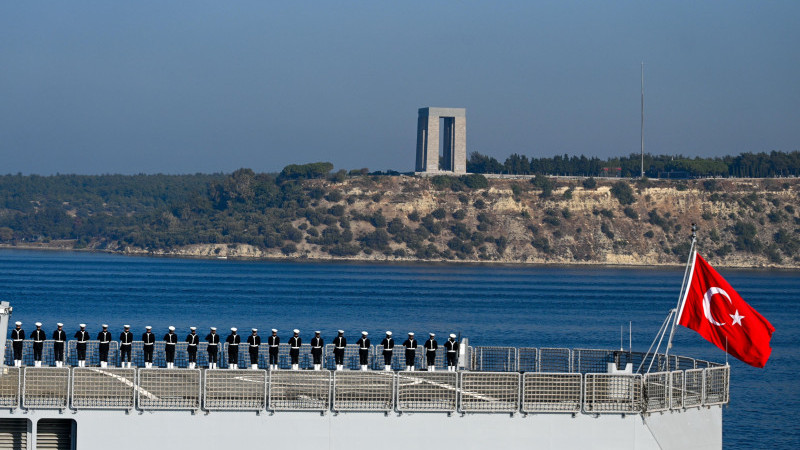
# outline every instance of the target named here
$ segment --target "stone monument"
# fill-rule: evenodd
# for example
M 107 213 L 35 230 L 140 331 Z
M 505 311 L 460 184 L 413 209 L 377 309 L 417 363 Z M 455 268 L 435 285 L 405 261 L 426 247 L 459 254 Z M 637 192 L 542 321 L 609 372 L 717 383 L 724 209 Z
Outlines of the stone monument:
M 428 174 L 449 173 L 466 174 L 466 114 L 464 108 L 448 108 L 426 107 L 419 109 L 418 118 L 416 158 L 416 172 Z M 440 131 L 442 135 L 442 152 L 440 161 Z

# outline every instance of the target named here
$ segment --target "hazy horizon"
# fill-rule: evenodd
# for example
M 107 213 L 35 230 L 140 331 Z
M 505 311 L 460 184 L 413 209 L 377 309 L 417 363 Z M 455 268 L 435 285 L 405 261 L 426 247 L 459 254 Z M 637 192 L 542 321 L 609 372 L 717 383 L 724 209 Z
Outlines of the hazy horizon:
M 537 157 L 565 154 L 604 158 L 640 152 L 640 61 L 645 61 L 645 151 L 654 155 L 717 156 L 800 149 L 800 102 L 799 3 L 790 1 L 705 3 L 681 1 L 662 3 L 618 2 L 509 2 L 505 3 L 425 2 L 380 3 L 346 2 L 313 4 L 260 2 L 168 4 L 148 0 L 131 4 L 78 1 L 61 4 L 4 3 L 0 8 L 0 173 L 49 174 L 227 173 L 245 166 L 259 172 L 276 172 L 288 164 L 330 160 L 336 168 L 413 171 L 417 109 L 426 106 L 463 107 L 467 109 L 467 149 L 504 160 L 511 152 Z

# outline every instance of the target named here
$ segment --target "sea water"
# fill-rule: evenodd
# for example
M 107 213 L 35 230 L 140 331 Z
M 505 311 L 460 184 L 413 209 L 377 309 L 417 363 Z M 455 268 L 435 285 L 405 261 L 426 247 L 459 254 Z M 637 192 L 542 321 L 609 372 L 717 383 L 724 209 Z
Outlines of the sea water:
M 207 260 L 137 257 L 89 253 L 1 250 L 0 255 L 0 300 L 10 301 L 14 309 L 12 321 L 21 320 L 29 334 L 37 320 L 50 335 L 56 322 L 63 322 L 70 337 L 82 321 L 94 337 L 105 322 L 116 337 L 126 323 L 137 336 L 150 324 L 159 337 L 173 324 L 181 338 L 195 325 L 203 336 L 209 326 L 217 326 L 224 337 L 233 325 L 246 333 L 256 326 L 264 337 L 275 327 L 286 342 L 295 327 L 308 342 L 316 329 L 330 343 L 340 327 L 353 342 L 366 330 L 376 342 L 390 329 L 400 342 L 412 330 L 422 343 L 432 331 L 442 343 L 450 332 L 470 339 L 470 345 L 591 348 L 628 348 L 628 327 L 632 324 L 633 351 L 646 351 L 670 309 L 677 304 L 683 268 L 649 268 L 346 263 Z M 772 340 L 773 353 L 765 369 L 755 369 L 731 358 L 731 403 L 723 412 L 723 441 L 726 448 L 799 448 L 800 436 L 797 413 L 800 408 L 800 349 L 800 272 L 721 269 L 721 273 L 739 293 L 777 328 Z M 672 353 L 724 363 L 726 355 L 691 330 L 678 327 Z

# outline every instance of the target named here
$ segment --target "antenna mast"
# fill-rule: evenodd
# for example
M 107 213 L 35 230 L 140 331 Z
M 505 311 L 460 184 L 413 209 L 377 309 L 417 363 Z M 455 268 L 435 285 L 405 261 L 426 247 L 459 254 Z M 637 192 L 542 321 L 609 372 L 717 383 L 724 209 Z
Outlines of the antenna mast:
M 643 69 L 644 64 L 642 60 L 641 65 L 641 178 L 644 178 L 645 174 L 644 169 L 644 92 Z

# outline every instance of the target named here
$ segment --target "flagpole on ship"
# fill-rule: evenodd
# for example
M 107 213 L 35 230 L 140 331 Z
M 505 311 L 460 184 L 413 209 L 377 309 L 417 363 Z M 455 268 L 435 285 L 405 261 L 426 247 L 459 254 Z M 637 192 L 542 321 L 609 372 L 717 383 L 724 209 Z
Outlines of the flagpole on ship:
M 695 260 L 696 244 L 697 237 L 696 235 L 697 227 L 695 223 L 692 223 L 691 245 L 680 293 L 677 306 L 675 310 L 673 321 L 665 351 L 666 371 L 669 371 L 669 352 L 672 346 L 673 336 L 685 302 L 689 283 L 691 279 Z

